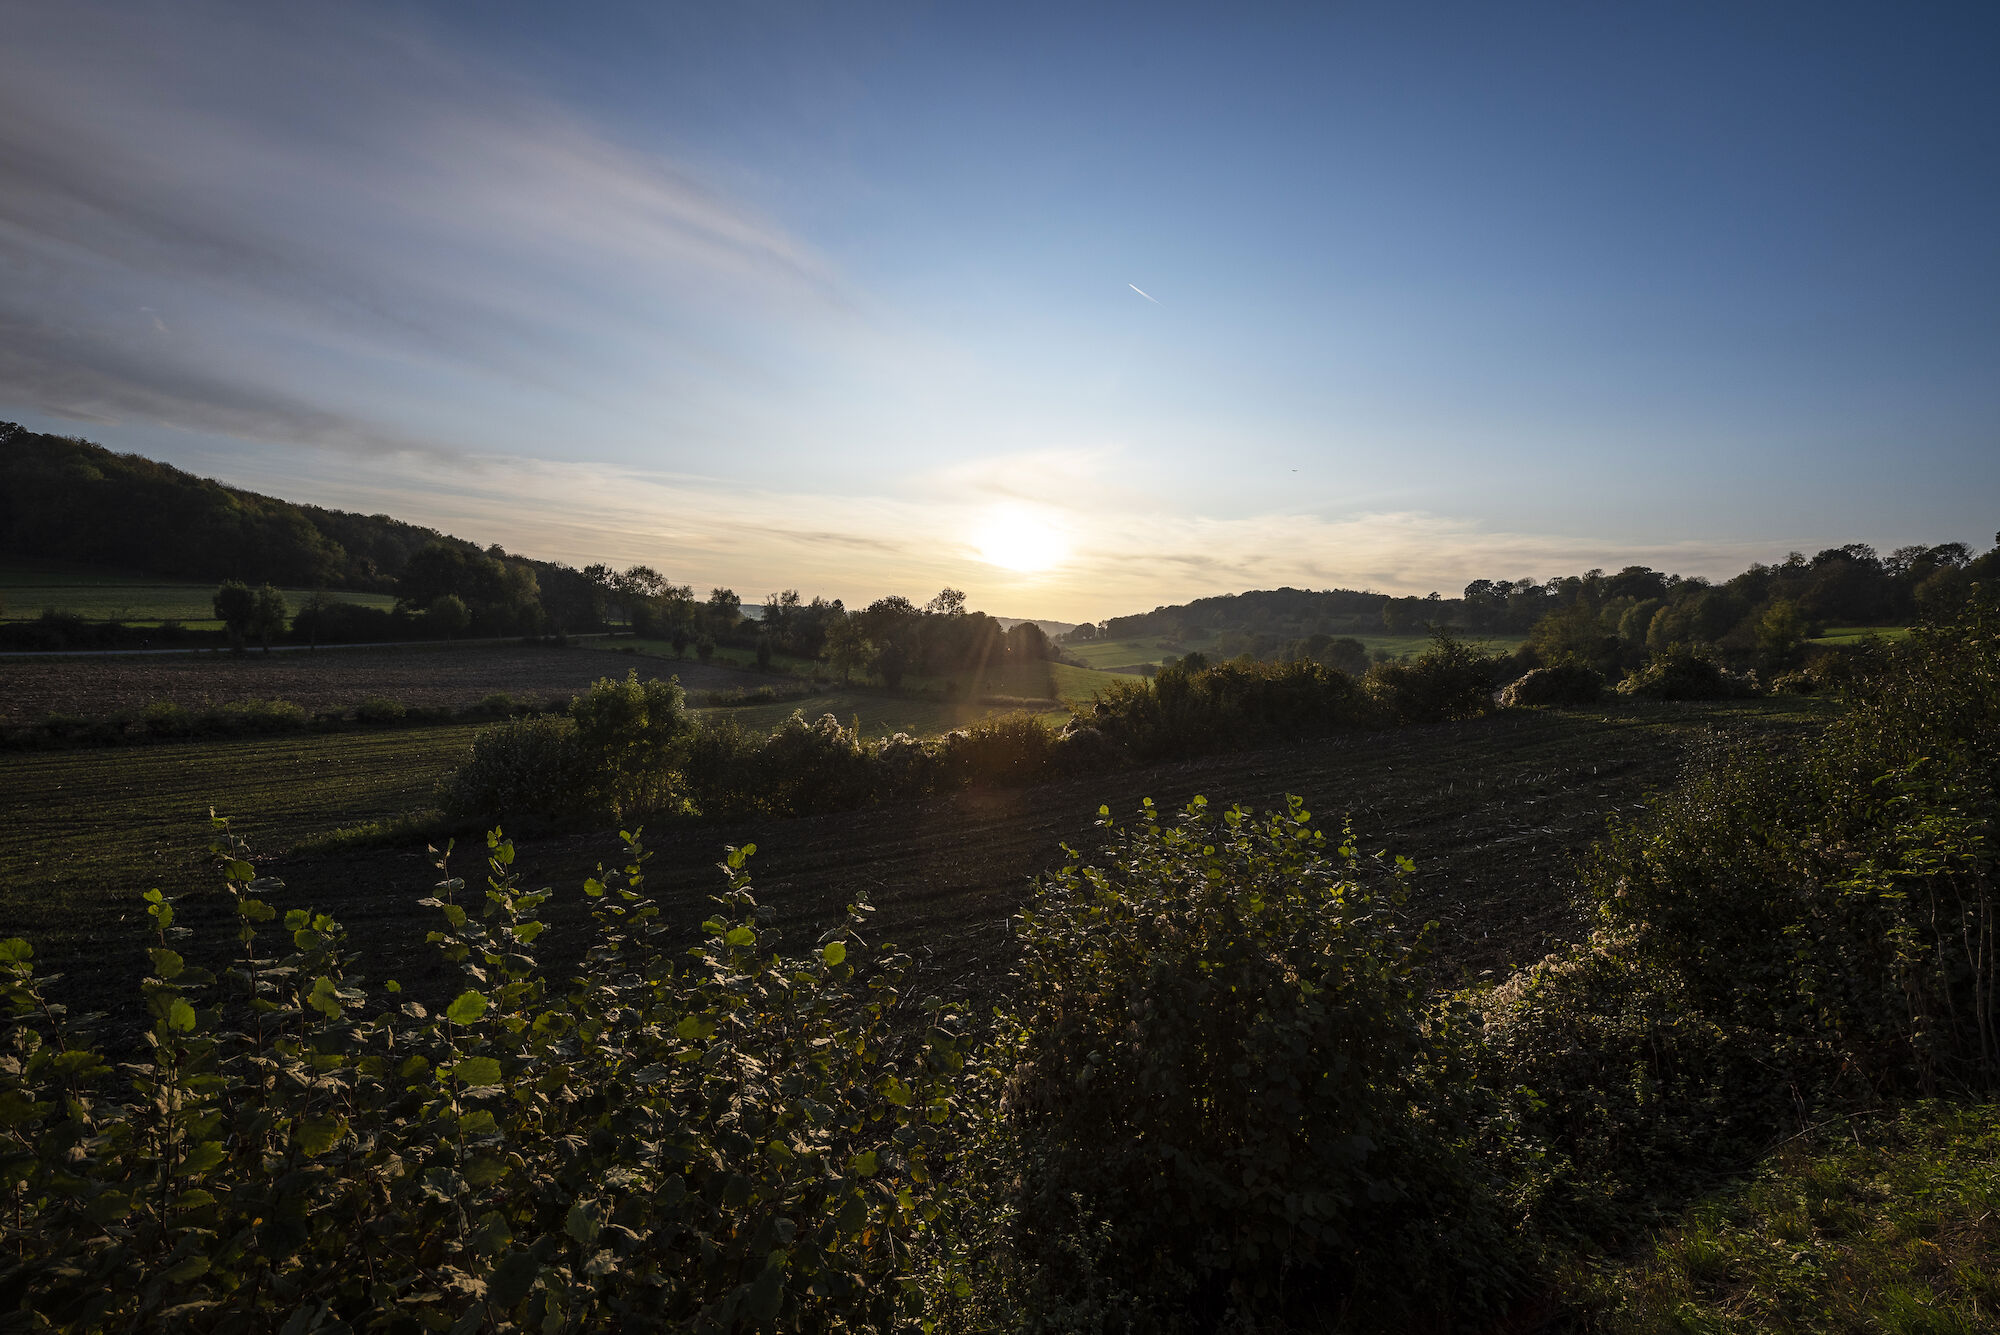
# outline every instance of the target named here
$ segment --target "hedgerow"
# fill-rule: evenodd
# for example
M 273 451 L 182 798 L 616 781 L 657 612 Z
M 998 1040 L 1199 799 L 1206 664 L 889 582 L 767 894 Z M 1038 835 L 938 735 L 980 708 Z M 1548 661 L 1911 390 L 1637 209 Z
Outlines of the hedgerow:
M 1488 1082 L 1520 1091 L 1515 1128 L 1542 1156 L 1527 1186 L 1551 1227 L 1592 1230 L 1677 1182 L 1746 1160 L 1817 1112 L 1954 1090 L 1991 1088 L 2000 1077 L 1994 829 L 2000 822 L 2000 613 L 1983 604 L 1952 625 L 1918 629 L 1906 647 L 1879 649 L 1847 712 L 1810 743 L 1791 752 L 1718 751 L 1642 819 L 1617 825 L 1582 864 L 1583 886 L 1599 925 L 1589 938 L 1510 980 L 1485 999 Z
M 909 958 L 861 940 L 862 908 L 805 955 L 783 956 L 744 869 L 752 849 L 729 850 L 725 889 L 698 948 L 681 951 L 643 886 L 643 853 L 585 883 L 598 930 L 580 978 L 552 981 L 533 956 L 547 894 L 519 888 L 510 843 L 488 836 L 490 878 L 482 894 L 447 874 L 436 887 L 432 941 L 464 974 L 457 996 L 439 1010 L 366 986 L 330 918 L 272 902 L 283 887 L 255 875 L 220 822 L 219 853 L 240 924 L 238 953 L 216 973 L 189 964 L 172 898 L 148 893 L 154 936 L 142 1060 L 116 1066 L 35 977 L 27 943 L 0 943 L 0 985 L 9 1025 L 0 1074 L 0 1309 L 10 1330 L 686 1330 L 901 1328 L 921 1318 L 928 1294 L 963 1289 L 948 1240 L 930 1221 L 957 1216 L 946 1156 L 965 1041 L 950 1010 L 904 998 Z

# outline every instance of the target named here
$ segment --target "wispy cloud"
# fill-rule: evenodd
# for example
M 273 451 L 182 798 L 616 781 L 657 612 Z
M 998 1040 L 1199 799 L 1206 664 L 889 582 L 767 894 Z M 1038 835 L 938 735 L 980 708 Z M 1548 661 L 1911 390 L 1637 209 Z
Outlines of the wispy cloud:
M 452 444 L 445 401 L 511 394 L 525 385 L 570 402 L 619 394 L 612 377 L 642 366 L 653 384 L 704 384 L 775 327 L 841 319 L 848 299 L 826 262 L 782 227 L 663 156 L 624 145 L 531 87 L 364 8 L 12 3 L 0 7 L 10 37 L 0 45 L 0 403 L 94 422 L 125 418 L 272 441 L 372 447 L 407 440 Z M 618 347 L 619 366 L 600 366 L 606 344 Z

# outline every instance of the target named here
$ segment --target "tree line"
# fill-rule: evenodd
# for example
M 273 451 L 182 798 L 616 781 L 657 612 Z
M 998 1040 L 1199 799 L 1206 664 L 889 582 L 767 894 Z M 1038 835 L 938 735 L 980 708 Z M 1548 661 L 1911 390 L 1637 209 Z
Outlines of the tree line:
M 1285 588 L 1214 597 L 1080 626 L 1065 641 L 1157 636 L 1175 643 L 1216 638 L 1217 656 L 1328 661 L 1335 653 L 1351 660 L 1361 647 L 1353 635 L 1449 630 L 1460 634 L 1524 636 L 1543 662 L 1583 660 L 1605 671 L 1620 671 L 1678 644 L 1709 646 L 1735 661 L 1777 665 L 1790 661 L 1804 642 L 1829 626 L 1906 625 L 1921 614 L 1962 605 L 1973 583 L 2000 574 L 2000 536 L 1995 548 L 1980 555 L 1963 542 L 1904 546 L 1884 555 L 1866 543 L 1850 543 L 1808 555 L 1794 550 L 1781 564 L 1757 563 L 1721 582 L 1630 565 L 1610 574 L 1600 568 L 1547 580 L 1476 578 L 1455 598 L 1394 596 L 1370 592 Z

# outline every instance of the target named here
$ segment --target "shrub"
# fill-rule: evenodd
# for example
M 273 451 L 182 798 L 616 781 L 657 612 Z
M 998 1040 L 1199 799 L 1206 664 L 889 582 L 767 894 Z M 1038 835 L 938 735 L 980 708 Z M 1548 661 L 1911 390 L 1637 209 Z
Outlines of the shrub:
M 310 715 L 302 706 L 282 700 L 247 700 L 203 709 L 196 717 L 196 731 L 205 733 L 242 734 L 271 733 L 303 730 L 310 725 Z
M 640 681 L 634 668 L 623 682 L 603 678 L 571 703 L 570 714 L 576 725 L 576 743 L 603 805 L 620 821 L 642 815 L 671 813 L 683 802 L 679 769 L 697 728 L 677 679 Z
M 873 751 L 863 743 L 856 730 L 843 726 L 832 713 L 808 723 L 801 711 L 796 711 L 761 744 L 755 761 L 763 807 L 773 813 L 787 815 L 845 809 L 865 803 L 873 796 L 876 776 Z
M 1744 1159 L 1785 1129 L 1825 1109 L 2000 1082 L 2000 1002 L 1992 943 L 2000 934 L 1991 841 L 2000 801 L 2000 615 L 1981 607 L 1956 626 L 1919 630 L 1907 648 L 1879 650 L 1847 713 L 1797 750 L 1718 753 L 1639 820 L 1616 827 L 1583 863 L 1583 880 L 1601 925 L 1598 936 L 1502 989 L 1487 1010 L 1494 1086 L 1533 1090 L 1520 1124 L 1547 1156 L 1550 1217 L 1594 1229 L 1599 1211 L 1659 1189 L 1677 1164 L 1693 1173 Z
M 1075 775 L 1117 768 L 1130 759 L 1124 750 L 1095 727 L 1081 724 L 1073 718 L 1056 737 L 1055 769 L 1063 775 Z
M 945 738 L 944 761 L 946 772 L 959 777 L 959 782 L 1021 786 L 1045 779 L 1053 773 L 1057 744 L 1054 733 L 1037 717 L 1024 711 L 985 717 Z
M 155 701 L 147 706 L 141 716 L 142 725 L 149 734 L 158 737 L 184 737 L 192 734 L 196 726 L 195 720 L 188 710 L 175 702 L 167 701 Z
M 437 802 L 447 817 L 462 824 L 506 823 L 529 832 L 560 828 L 602 816 L 602 797 L 597 778 L 578 741 L 576 723 L 567 717 L 538 717 L 512 720 L 477 732 L 466 761 L 441 779 Z
M 1353 678 L 1312 660 L 1280 663 L 1235 662 L 1208 667 L 1197 656 L 1160 669 L 1149 681 L 1114 681 L 1074 723 L 1093 728 L 1140 760 L 1168 759 L 1325 735 L 1374 722 L 1376 713 Z
M 1006 1023 L 1007 1106 L 1021 1161 L 1013 1238 L 1021 1303 L 1047 1327 L 1214 1325 L 1349 1308 L 1480 1311 L 1498 1302 L 1515 1284 L 1515 1261 L 1478 1168 L 1458 1150 L 1462 1040 L 1457 1012 L 1429 1010 L 1417 972 L 1426 952 L 1422 935 L 1400 925 L 1401 873 L 1324 836 L 1298 802 L 1262 820 L 1238 808 L 1218 816 L 1200 798 L 1171 821 L 1146 804 L 1136 826 L 1118 828 L 1102 813 L 1113 843 L 1097 865 L 1077 858 L 1043 880 L 1021 920 L 1023 996 Z
M 391 724 L 403 722 L 408 711 L 402 703 L 380 696 L 371 696 L 362 700 L 354 711 L 357 721 L 370 724 Z
M 1377 663 L 1363 679 L 1368 695 L 1388 722 L 1405 725 L 1452 721 L 1475 717 L 1492 709 L 1499 660 L 1476 650 L 1442 631 L 1437 631 L 1430 648 L 1413 658 Z
M 1593 667 L 1584 663 L 1570 661 L 1550 667 L 1533 669 L 1507 686 L 1500 697 L 1502 705 L 1508 707 L 1537 706 L 1557 706 L 1594 703 L 1602 696 L 1605 678 Z
M 263 945 L 282 885 L 256 878 L 239 845 L 218 843 L 241 925 L 239 954 L 218 976 L 188 963 L 173 899 L 150 891 L 153 975 L 143 982 L 145 1058 L 116 1068 L 36 982 L 27 942 L 0 941 L 6 1058 L 0 1065 L 11 1208 L 0 1214 L 0 1292 L 22 1329 L 739 1330 L 908 1329 L 923 1316 L 927 1293 L 953 1287 L 952 1257 L 926 1222 L 956 1208 L 941 1182 L 962 1044 L 953 1015 L 934 1005 L 918 1039 L 894 1023 L 910 960 L 863 944 L 852 920 L 804 955 L 780 956 L 744 871 L 750 849 L 728 850 L 728 884 L 695 952 L 682 950 L 643 889 L 643 853 L 585 883 L 598 929 L 584 975 L 565 986 L 543 976 L 533 955 L 547 893 L 523 893 L 512 874 L 513 848 L 493 835 L 484 894 L 446 874 L 432 900 L 442 956 L 465 973 L 456 998 L 439 1010 L 363 988 L 336 922 L 303 908 L 284 912 L 277 954 Z
M 1706 646 L 1679 643 L 1653 655 L 1645 666 L 1619 683 L 1618 690 L 1623 694 L 1659 700 L 1707 700 L 1741 698 L 1758 694 L 1754 682 L 1731 673 L 1720 664 Z

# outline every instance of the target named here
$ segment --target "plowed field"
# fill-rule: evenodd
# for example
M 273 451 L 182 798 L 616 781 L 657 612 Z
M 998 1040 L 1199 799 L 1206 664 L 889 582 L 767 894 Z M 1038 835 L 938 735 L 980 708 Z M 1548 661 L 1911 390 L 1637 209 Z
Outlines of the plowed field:
M 699 926 L 724 844 L 757 843 L 752 868 L 760 894 L 803 945 L 846 904 L 865 897 L 877 907 L 877 931 L 921 952 L 938 989 L 988 1001 L 1004 989 L 1011 956 L 1006 924 L 1037 874 L 1060 862 L 1062 843 L 1095 849 L 1097 806 L 1128 814 L 1143 796 L 1176 805 L 1195 795 L 1263 808 L 1297 792 L 1329 827 L 1350 819 L 1363 845 L 1410 855 L 1419 865 L 1412 911 L 1437 920 L 1441 976 L 1461 979 L 1537 957 L 1578 929 L 1569 897 L 1573 859 L 1600 834 L 1608 817 L 1642 811 L 1648 794 L 1673 784 L 1689 754 L 1791 735 L 1828 717 L 1827 704 L 1780 699 L 1705 705 L 1622 704 L 1583 712 L 1515 711 L 1471 723 L 1412 729 L 1102 775 L 1024 790 L 974 790 L 938 800 L 809 818 L 668 826 L 651 838 L 653 887 L 674 920 Z M 201 885 L 202 815 L 211 801 L 241 817 L 260 847 L 275 853 L 295 837 L 416 805 L 463 745 L 467 729 L 436 729 L 366 738 L 349 736 L 0 757 L 0 935 L 29 935 L 91 1004 L 128 994 L 144 962 L 136 896 L 149 886 Z M 351 928 L 372 977 L 394 976 L 424 992 L 450 985 L 422 942 L 427 913 L 413 906 L 435 878 L 420 848 L 269 862 L 289 884 L 279 903 L 331 911 Z M 518 866 L 529 883 L 556 887 L 543 955 L 559 968 L 580 948 L 587 923 L 579 884 L 594 865 L 618 855 L 615 838 L 594 835 L 522 845 Z M 227 929 L 192 900 L 183 916 L 223 945 Z M 468 855 L 453 870 L 477 879 L 481 864 Z
M 46 658 L 0 662 L 0 723 L 35 721 L 52 712 L 96 716 L 167 700 L 189 707 L 254 699 L 283 699 L 314 711 L 349 708 L 373 695 L 411 706 L 464 707 L 498 691 L 534 701 L 555 695 L 565 699 L 604 675 L 621 677 L 634 668 L 644 680 L 677 676 L 690 691 L 771 685 L 771 676 L 690 661 L 680 662 L 589 647 L 472 646 L 457 648 L 414 647 L 234 655 L 219 653 L 161 656 Z

